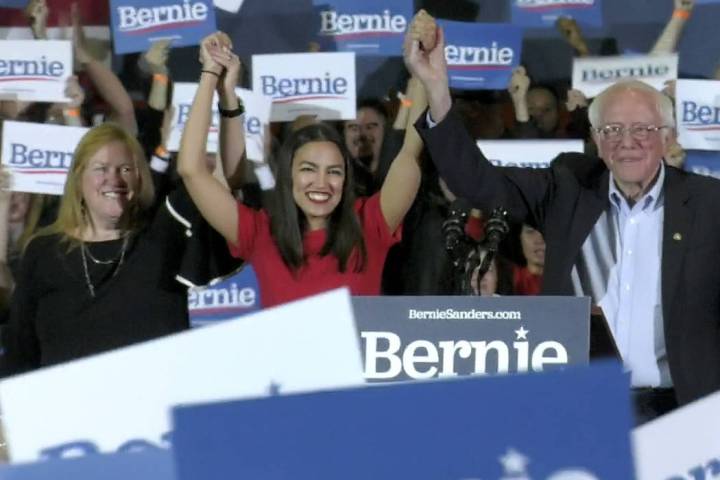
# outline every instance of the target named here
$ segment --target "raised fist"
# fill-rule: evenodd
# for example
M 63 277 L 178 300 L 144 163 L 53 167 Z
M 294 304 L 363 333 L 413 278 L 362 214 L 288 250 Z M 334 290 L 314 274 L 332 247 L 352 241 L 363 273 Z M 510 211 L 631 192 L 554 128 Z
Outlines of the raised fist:
M 525 99 L 530 85 L 530 80 L 526 72 L 526 70 L 523 66 L 519 66 L 514 69 L 509 83 L 508 90 L 513 100 Z
M 588 102 L 586 97 L 580 90 L 572 89 L 567 92 L 566 111 L 571 112 L 579 108 L 587 107 Z
M 424 51 L 430 51 L 435 47 L 437 40 L 437 25 L 435 19 L 422 8 L 415 16 L 412 21 L 410 28 L 413 39 L 419 40 L 421 47 Z

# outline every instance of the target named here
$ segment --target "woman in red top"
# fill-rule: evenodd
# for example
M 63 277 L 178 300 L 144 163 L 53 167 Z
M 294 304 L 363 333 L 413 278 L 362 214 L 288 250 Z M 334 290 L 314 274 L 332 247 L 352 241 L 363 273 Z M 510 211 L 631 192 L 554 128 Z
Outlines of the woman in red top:
M 202 41 L 200 56 L 203 67 L 198 87 L 182 138 L 178 161 L 178 170 L 192 198 L 207 221 L 224 236 L 234 254 L 252 263 L 258 277 L 264 307 L 270 306 L 345 285 L 354 294 L 378 294 L 383 264 L 388 250 L 398 240 L 401 223 L 416 195 L 420 181 L 419 155 L 423 144 L 412 126 L 406 129 L 403 147 L 393 162 L 380 191 L 369 198 L 354 199 L 350 158 L 340 135 L 332 128 L 322 124 L 311 125 L 294 132 L 282 147 L 276 159 L 276 183 L 268 210 L 255 211 L 237 202 L 228 189 L 212 176 L 204 164 L 205 147 L 214 90 L 218 88 L 221 110 L 221 153 L 228 177 L 238 168 L 233 160 L 241 156 L 242 118 L 233 114 L 240 106 L 234 92 L 239 74 L 239 61 L 232 52 L 229 37 L 219 32 Z M 408 121 L 413 122 L 424 109 L 424 92 L 419 84 L 411 81 L 413 105 Z M 418 48 L 417 42 L 406 47 Z

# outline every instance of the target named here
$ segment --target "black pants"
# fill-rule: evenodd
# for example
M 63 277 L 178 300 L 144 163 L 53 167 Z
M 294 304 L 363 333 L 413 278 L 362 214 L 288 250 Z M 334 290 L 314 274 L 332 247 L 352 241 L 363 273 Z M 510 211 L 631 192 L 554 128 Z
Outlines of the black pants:
M 636 427 L 654 419 L 660 416 L 670 412 L 678 407 L 674 389 L 670 388 L 634 388 L 632 391 L 632 396 L 636 422 Z

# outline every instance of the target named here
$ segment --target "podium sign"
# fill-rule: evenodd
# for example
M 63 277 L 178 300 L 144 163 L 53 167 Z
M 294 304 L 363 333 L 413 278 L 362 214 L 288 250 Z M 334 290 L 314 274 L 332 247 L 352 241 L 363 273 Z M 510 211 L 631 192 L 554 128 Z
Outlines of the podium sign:
M 364 374 L 367 382 L 393 381 L 475 374 L 490 374 L 514 372 L 535 372 L 566 367 L 570 364 L 587 364 L 589 355 L 589 334 L 590 302 L 588 297 L 544 297 L 386 296 L 382 297 L 353 297 L 352 302 L 364 354 Z
M 243 478 L 379 480 L 390 479 L 438 480 L 503 479 L 577 479 L 588 480 L 633 478 L 633 465 L 630 453 L 630 424 L 629 380 L 618 364 L 597 364 L 592 367 L 571 368 L 563 372 L 483 378 L 474 377 L 371 386 L 347 390 L 176 408 L 174 414 L 174 444 L 178 480 Z

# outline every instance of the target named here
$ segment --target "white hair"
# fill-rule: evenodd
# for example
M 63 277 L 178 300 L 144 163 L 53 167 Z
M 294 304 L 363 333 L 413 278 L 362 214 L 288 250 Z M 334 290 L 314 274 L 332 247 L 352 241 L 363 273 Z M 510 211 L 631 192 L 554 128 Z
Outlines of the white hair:
M 622 91 L 637 91 L 651 94 L 655 100 L 656 108 L 662 119 L 664 125 L 674 128 L 675 126 L 674 107 L 672 101 L 669 97 L 648 84 L 638 80 L 632 79 L 619 81 L 608 87 L 595 97 L 588 110 L 588 114 L 591 125 L 595 128 L 600 127 L 604 107 L 607 100 L 616 94 Z

